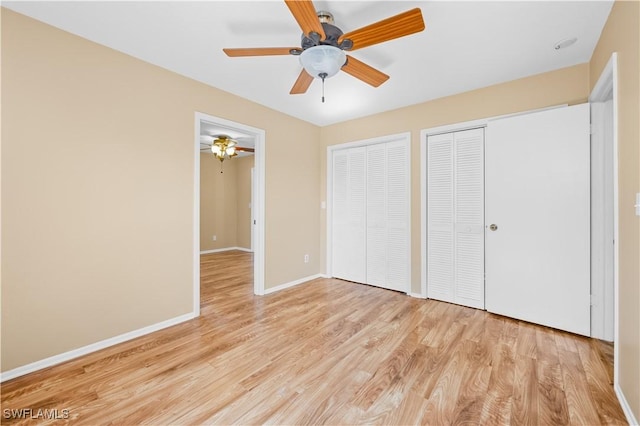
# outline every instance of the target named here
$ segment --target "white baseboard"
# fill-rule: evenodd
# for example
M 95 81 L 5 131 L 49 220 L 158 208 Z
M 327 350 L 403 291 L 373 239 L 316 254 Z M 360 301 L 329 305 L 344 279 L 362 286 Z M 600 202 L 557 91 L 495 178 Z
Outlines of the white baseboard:
M 250 249 L 241 247 L 226 247 L 228 248 L 224 248 L 209 250 L 200 251 L 200 255 L 207 254 L 229 251 L 235 250 L 247 252 L 254 252 Z
M 415 298 L 426 299 L 426 298 L 423 294 L 419 293 L 417 293 L 409 292 L 408 295 Z
M 311 276 L 310 276 L 286 283 L 273 287 L 264 290 L 264 294 L 268 294 L 272 293 L 288 288 L 319 278 L 321 278 L 324 276 L 321 274 L 316 274 Z
M 46 368 L 62 363 L 87 354 L 148 334 L 187 321 L 196 317 L 195 313 L 189 313 L 129 332 L 104 340 L 79 348 L 50 357 L 1 373 L 0 374 L 0 383 Z
M 248 248 L 240 247 L 235 247 L 232 249 L 246 252 L 252 252 L 254 251 Z
M 614 390 L 625 415 L 629 425 L 635 426 L 639 425 L 638 421 L 635 417 L 626 399 L 622 390 L 618 384 L 614 384 Z

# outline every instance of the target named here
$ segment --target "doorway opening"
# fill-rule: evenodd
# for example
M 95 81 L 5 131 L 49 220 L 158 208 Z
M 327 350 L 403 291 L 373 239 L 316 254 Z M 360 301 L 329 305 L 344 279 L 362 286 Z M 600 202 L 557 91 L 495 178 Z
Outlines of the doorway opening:
M 194 208 L 193 253 L 193 310 L 195 315 L 199 315 L 200 309 L 200 281 L 201 225 L 200 219 L 201 195 L 201 152 L 202 144 L 207 142 L 207 136 L 210 140 L 213 134 L 223 134 L 238 138 L 246 145 L 251 145 L 254 150 L 253 178 L 249 178 L 252 182 L 250 207 L 251 213 L 250 245 L 253 252 L 253 292 L 257 295 L 264 295 L 264 231 L 265 169 L 265 158 L 264 154 L 265 138 L 265 131 L 261 129 L 202 113 L 195 112 L 194 174 Z M 234 161 L 228 159 L 224 162 Z
M 614 383 L 618 380 L 618 277 L 618 178 L 617 103 L 617 54 L 613 53 L 594 87 L 590 96 L 592 133 L 591 142 L 591 188 L 592 192 L 591 221 L 592 242 L 591 246 L 592 278 L 591 286 L 592 294 L 592 337 L 614 342 Z

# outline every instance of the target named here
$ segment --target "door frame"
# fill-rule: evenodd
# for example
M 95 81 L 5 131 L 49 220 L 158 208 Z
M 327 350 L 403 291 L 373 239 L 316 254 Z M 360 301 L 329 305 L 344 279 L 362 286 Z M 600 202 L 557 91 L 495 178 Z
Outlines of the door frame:
M 195 112 L 194 151 L 194 195 L 193 218 L 193 308 L 194 316 L 199 316 L 200 310 L 200 154 L 200 137 L 201 123 L 206 122 L 247 134 L 253 137 L 255 141 L 254 164 L 256 185 L 253 189 L 255 202 L 252 206 L 253 217 L 257 223 L 252 225 L 254 237 L 253 257 L 254 295 L 264 295 L 265 250 L 265 150 L 266 141 L 264 130 L 200 112 Z
M 255 252 L 255 237 L 256 233 L 254 228 L 257 223 L 256 218 L 254 214 L 254 207 L 256 204 L 256 187 L 257 187 L 255 179 L 256 175 L 255 171 L 255 167 L 251 167 L 251 194 L 250 219 L 251 223 L 250 232 L 250 248 L 251 252 Z
M 613 113 L 611 142 L 613 145 L 612 167 L 613 175 L 613 234 L 614 241 L 613 250 L 613 294 L 614 304 L 613 308 L 614 342 L 614 387 L 619 387 L 619 347 L 618 343 L 619 339 L 619 320 L 618 316 L 619 298 L 619 206 L 619 188 L 618 181 L 619 177 L 618 166 L 618 80 L 617 53 L 613 52 L 606 66 L 605 66 L 591 92 L 589 99 L 589 103 L 600 102 L 605 102 L 611 95 L 612 99 Z M 610 321 L 611 319 L 605 316 L 603 321 Z M 602 116 L 593 118 L 602 120 Z M 600 312 L 604 317 L 605 312 Z M 603 338 L 599 336 L 592 336 L 594 337 Z M 606 292 L 607 288 L 602 290 Z
M 384 136 L 327 146 L 326 205 L 326 277 L 332 277 L 332 221 L 333 217 L 332 212 L 333 172 L 333 152 L 342 149 L 366 146 L 376 144 L 401 140 L 411 144 L 411 132 L 403 132 Z M 408 285 L 405 291 L 408 295 L 415 296 L 411 291 L 411 269 L 409 266 L 408 275 Z M 408 248 L 409 258 L 411 258 L 411 238 L 409 239 L 409 244 Z M 412 219 L 409 216 L 409 223 L 408 231 L 410 237 L 411 231 L 410 223 Z M 409 196 L 409 215 L 411 211 L 411 196 Z M 411 194 L 411 185 L 409 181 L 409 194 Z

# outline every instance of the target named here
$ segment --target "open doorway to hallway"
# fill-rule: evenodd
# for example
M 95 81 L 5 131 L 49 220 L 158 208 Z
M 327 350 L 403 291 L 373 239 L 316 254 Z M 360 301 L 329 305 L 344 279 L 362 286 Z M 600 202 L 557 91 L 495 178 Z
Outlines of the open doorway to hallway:
M 200 113 L 196 113 L 195 121 L 194 208 L 194 291 L 194 311 L 199 312 L 201 304 L 201 255 L 221 253 L 228 251 L 249 253 L 249 256 L 239 257 L 234 261 L 250 262 L 246 266 L 251 270 L 250 281 L 254 285 L 249 289 L 255 294 L 264 295 L 264 154 L 265 134 L 263 130 Z M 214 153 L 226 152 L 222 162 Z M 208 261 L 215 260 L 222 256 L 212 256 Z

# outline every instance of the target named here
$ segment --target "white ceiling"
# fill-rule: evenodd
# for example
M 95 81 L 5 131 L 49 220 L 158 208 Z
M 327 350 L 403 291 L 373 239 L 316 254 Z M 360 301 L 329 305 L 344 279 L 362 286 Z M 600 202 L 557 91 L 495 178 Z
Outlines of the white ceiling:
M 315 8 L 333 13 L 336 25 L 346 32 L 416 7 L 421 8 L 427 27 L 423 32 L 352 52 L 353 56 L 391 76 L 381 87 L 374 88 L 343 72 L 327 80 L 325 88 L 326 102 L 321 104 L 321 84 L 316 80 L 304 95 L 288 95 L 301 69 L 297 57 L 285 56 L 229 58 L 222 51 L 223 47 L 286 47 L 299 45 L 301 31 L 283 1 L 271 1 L 123 2 L 78 1 L 66 2 L 2 2 L 3 6 L 154 64 L 320 126 L 360 117 L 589 61 L 612 6 L 613 1 L 416 1 L 314 1 Z M 577 36 L 577 43 L 565 49 L 554 50 L 555 42 Z

